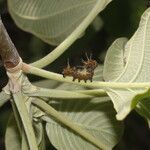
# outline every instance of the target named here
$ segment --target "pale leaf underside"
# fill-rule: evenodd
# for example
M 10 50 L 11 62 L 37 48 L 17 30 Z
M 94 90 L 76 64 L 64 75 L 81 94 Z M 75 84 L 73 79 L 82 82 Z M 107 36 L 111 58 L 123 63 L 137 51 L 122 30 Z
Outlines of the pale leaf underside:
M 5 144 L 6 150 L 20 150 L 21 146 L 21 137 L 18 130 L 17 125 L 15 121 L 15 119 L 13 115 L 11 115 L 9 119 L 8 124 L 6 129 L 5 138 Z
M 70 101 L 68 102 L 60 101 L 56 103 L 54 101 L 50 104 L 54 107 L 60 112 L 64 115 L 68 117 L 76 124 L 80 126 L 89 133 L 97 139 L 103 144 L 101 145 L 105 145 L 105 149 L 111 149 L 117 142 L 121 136 L 122 134 L 122 127 L 120 123 L 116 121 L 115 116 L 115 112 L 110 101 L 108 97 L 104 97 L 99 100 L 99 98 L 94 99 L 90 101 L 83 102 L 82 100 L 80 101 Z M 82 138 L 71 130 L 49 118 L 47 120 L 46 130 L 49 138 L 52 143 L 58 150 L 61 149 L 71 150 L 82 149 L 93 150 L 97 150 L 97 147 L 93 146 L 93 145 Z
M 53 0 L 12 0 L 8 0 L 8 3 L 9 11 L 14 20 L 18 26 L 24 30 L 29 32 L 35 35 L 40 38 L 46 42 L 54 45 L 58 45 L 61 42 L 79 25 L 90 12 L 94 7 L 99 0 L 66 0 L 61 1 Z M 112 0 L 100 0 L 102 3 L 101 10 Z
M 122 134 L 123 129 L 122 124 L 122 123 L 117 121 L 115 118 L 115 112 L 112 106 L 112 104 L 109 97 L 105 97 L 101 98 L 97 98 L 90 100 L 90 99 L 85 101 L 81 100 L 62 100 L 56 101 L 52 99 L 50 99 L 50 105 L 51 105 L 57 110 L 67 117 L 68 117 L 76 124 L 80 126 L 101 142 L 105 147 L 106 149 L 110 149 L 116 145 Z M 79 149 L 96 150 L 97 148 L 90 143 L 85 140 L 77 134 L 60 123 L 59 123 L 55 121 L 51 118 L 47 117 L 46 122 L 47 120 L 46 130 L 49 138 L 52 144 L 59 150 L 59 149 L 74 150 Z M 60 90 L 74 91 L 77 90 L 82 90 L 86 89 L 82 87 L 77 85 L 73 85 L 66 83 L 62 83 L 64 84 L 55 84 L 55 89 Z M 95 71 L 94 80 L 102 80 L 102 72 L 103 66 L 99 65 Z M 53 81 L 51 85 L 54 85 Z M 51 86 L 50 82 L 49 83 Z
M 124 55 L 122 59 L 124 59 L 126 64 L 120 74 L 116 76 L 115 82 L 150 82 L 150 41 L 150 9 L 147 9 L 143 15 L 141 19 L 139 27 L 135 33 L 125 46 L 125 47 L 126 48 L 122 47 L 122 50 L 124 50 Z M 114 106 L 117 112 L 117 119 L 121 120 L 125 118 L 128 113 L 136 106 L 137 100 L 138 98 L 138 100 L 142 99 L 142 97 L 149 96 L 149 90 L 147 89 L 116 89 L 108 88 L 107 91 L 112 100 L 114 104 Z M 113 58 L 113 56 L 115 50 L 111 52 Z M 113 69 L 115 70 L 116 65 L 114 65 L 112 71 Z M 122 63 L 122 61 L 121 61 L 117 63 Z M 112 80 L 110 76 L 110 81 Z M 107 62 L 109 61 L 108 59 Z

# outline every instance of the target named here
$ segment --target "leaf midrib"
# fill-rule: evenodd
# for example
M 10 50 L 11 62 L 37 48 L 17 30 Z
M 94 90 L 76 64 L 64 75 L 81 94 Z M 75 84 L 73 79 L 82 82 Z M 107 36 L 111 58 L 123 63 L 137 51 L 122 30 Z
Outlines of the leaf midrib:
M 70 7 L 67 9 L 62 10 L 57 12 L 50 15 L 46 15 L 41 17 L 37 17 L 33 16 L 35 17 L 32 16 L 22 15 L 18 13 L 15 11 L 14 12 L 14 8 L 13 10 L 11 6 L 11 9 L 13 12 L 14 13 L 19 17 L 24 18 L 22 19 L 35 20 L 41 20 L 56 16 L 57 15 L 64 13 L 67 11 L 71 11 L 69 10 L 73 9 L 85 6 L 86 5 L 92 4 L 92 2 L 94 6 L 94 2 L 96 5 L 96 1 L 89 1 L 91 2 L 87 2 L 83 4 L 77 5 Z
M 69 27 L 68 25 L 68 28 L 62 32 L 54 36 L 52 36 L 49 38 L 50 37 L 36 32 L 34 31 L 29 30 L 31 29 L 26 29 L 22 27 L 16 22 L 15 23 L 21 28 L 25 31 L 29 32 L 35 35 L 41 39 L 44 38 L 48 38 L 49 40 L 59 37 L 61 35 L 62 35 L 76 23 L 80 20 L 75 20 L 75 22 L 71 23 Z M 80 19 L 85 17 L 85 13 L 83 16 L 82 14 Z
M 140 62 L 141 62 L 139 67 L 138 68 L 138 69 L 135 75 L 129 82 L 134 82 L 136 80 L 137 76 L 139 73 L 142 67 L 142 62 L 144 61 L 143 57 L 144 59 L 144 50 L 145 44 L 144 46 L 146 36 L 144 36 L 143 41 L 143 47 L 142 52 L 143 50 L 142 56 Z M 128 56 L 127 63 L 124 70 L 121 74 L 115 81 L 119 81 L 124 74 L 126 73 L 126 69 L 128 68 L 129 60 L 131 53 L 131 51 L 133 44 L 131 43 L 129 54 Z M 149 18 L 150 18 L 150 12 L 149 15 L 146 21 L 145 26 L 144 35 L 146 35 L 146 30 Z M 133 36 L 131 41 L 129 42 L 132 42 L 134 39 L 137 32 L 136 30 L 136 32 Z
M 99 127 L 94 127 L 87 125 L 86 126 L 82 124 L 74 122 L 74 124 L 81 127 L 82 128 L 84 129 L 82 130 L 89 130 L 90 131 L 91 130 L 95 132 L 105 132 L 105 130 L 100 130 L 102 129 L 106 129 L 104 128 L 100 128 L 102 127 L 97 128 Z M 53 122 L 48 122 L 48 124 L 53 124 L 54 126 L 58 125 L 56 126 L 60 126 L 60 125 L 52 121 Z M 109 128 L 109 126 L 106 127 Z M 111 125 L 110 128 L 112 128 Z

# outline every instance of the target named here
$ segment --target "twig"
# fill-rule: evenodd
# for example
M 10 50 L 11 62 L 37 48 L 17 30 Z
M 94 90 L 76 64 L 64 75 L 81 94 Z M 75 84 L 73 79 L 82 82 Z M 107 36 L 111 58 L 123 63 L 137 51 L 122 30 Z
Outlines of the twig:
M 20 58 L 17 50 L 10 38 L 2 22 L 1 17 L 0 19 L 0 54 L 4 65 L 6 69 L 9 68 L 13 68 L 18 65 L 18 64 L 20 60 Z

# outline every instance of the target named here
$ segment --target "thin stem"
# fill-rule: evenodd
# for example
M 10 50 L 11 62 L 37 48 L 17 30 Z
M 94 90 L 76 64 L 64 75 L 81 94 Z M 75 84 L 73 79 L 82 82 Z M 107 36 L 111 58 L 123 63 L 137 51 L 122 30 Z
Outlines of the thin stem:
M 27 140 L 26 135 L 24 130 L 22 130 L 22 136 L 21 134 L 22 139 L 21 144 L 21 150 L 29 150 L 29 148 Z
M 21 119 L 18 112 L 17 108 L 14 102 L 12 100 L 11 103 L 14 115 L 16 122 L 20 135 L 21 138 L 22 132 L 22 128 Z
M 16 92 L 18 93 L 13 94 L 14 101 L 18 110 L 20 117 L 21 118 L 25 133 L 26 133 L 27 138 L 30 149 L 31 150 L 38 150 L 38 149 L 35 136 L 31 121 L 28 111 L 25 104 L 25 101 L 21 92 Z
M 107 96 L 107 94 L 105 90 L 99 89 L 96 89 L 92 90 L 77 90 L 73 92 L 76 92 L 89 95 L 94 96 L 101 96 L 99 97 Z
M 64 53 L 67 48 L 71 46 L 80 36 L 85 30 L 94 19 L 101 10 L 104 9 L 104 8 L 107 4 L 105 0 L 100 0 L 96 2 L 98 3 L 96 4 L 95 5 L 95 6 L 88 15 L 78 27 L 73 31 L 71 35 L 67 36 L 69 37 L 67 38 L 57 47 L 50 53 L 46 56 L 39 60 L 31 64 L 33 66 L 35 66 L 39 68 L 42 68 L 48 65 L 57 59 L 60 55 Z
M 23 128 L 21 121 L 21 119 L 16 106 L 14 102 L 12 100 L 11 102 L 12 106 L 14 114 L 14 115 L 17 125 L 20 135 L 21 139 L 22 137 L 22 141 L 21 148 L 22 146 L 21 150 L 29 150 L 29 149 L 28 145 L 27 140 L 24 129 Z
M 46 114 L 51 116 L 58 121 L 62 123 L 77 133 L 85 139 L 90 142 L 94 145 L 101 149 L 105 149 L 105 146 L 99 141 L 94 137 L 87 132 L 85 131 L 79 126 L 73 123 L 72 120 L 71 120 L 65 116 L 58 112 L 52 107 L 43 101 L 38 99 L 34 99 L 33 98 L 32 103 L 44 111 Z
M 53 89 L 49 89 L 38 87 L 37 86 L 37 90 L 33 92 L 25 93 L 26 94 L 29 96 L 38 97 L 47 97 L 57 99 L 62 99 L 66 100 L 71 99 L 81 99 L 79 100 L 84 99 L 89 99 L 93 97 L 91 96 L 86 94 L 70 91 L 61 90 Z
M 22 146 L 21 150 L 29 150 L 29 149 L 28 145 L 27 140 L 24 129 L 23 129 L 20 116 L 19 115 L 18 111 L 14 102 L 13 101 L 11 102 L 14 114 L 14 115 L 17 125 L 20 135 L 21 139 L 22 137 L 22 142 L 21 146 Z
M 72 83 L 83 86 L 91 88 L 103 88 L 101 89 L 110 88 L 142 88 L 147 89 L 145 88 L 150 88 L 150 82 L 143 82 L 135 83 L 137 82 L 132 83 L 126 82 L 102 82 L 96 81 L 90 82 L 84 83 L 86 82 L 79 82 L 75 81 L 75 82 L 72 81 L 72 77 L 63 78 L 63 76 L 59 74 L 51 72 L 41 69 L 25 64 L 23 64 L 23 68 L 21 69 L 27 73 L 33 74 L 35 75 L 49 79 L 56 80 L 56 81 Z

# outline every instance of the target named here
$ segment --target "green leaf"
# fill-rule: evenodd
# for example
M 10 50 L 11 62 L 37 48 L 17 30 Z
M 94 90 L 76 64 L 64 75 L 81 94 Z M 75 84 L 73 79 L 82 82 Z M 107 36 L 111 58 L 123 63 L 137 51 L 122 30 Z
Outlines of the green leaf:
M 11 15 L 16 23 L 20 28 L 33 34 L 40 38 L 44 41 L 50 44 L 57 45 L 61 42 L 79 26 L 92 10 L 96 5 L 99 5 L 99 10 L 96 12 L 98 13 L 104 9 L 105 7 L 111 0 L 65 0 L 61 1 L 51 0 L 45 0 L 43 3 L 43 0 L 29 0 L 31 1 L 23 0 L 8 0 L 8 3 L 9 11 Z
M 11 115 L 9 119 L 8 124 L 6 129 L 5 140 L 5 144 L 6 150 L 20 150 L 21 148 L 21 139 L 20 134 L 18 130 L 17 125 L 15 120 L 14 115 Z
M 104 24 L 102 18 L 99 16 L 97 16 L 93 21 L 92 25 L 94 29 L 94 30 L 98 32 L 103 26 Z
M 127 39 L 125 38 L 117 38 L 119 39 L 115 40 L 108 50 L 105 58 L 104 65 L 103 76 L 105 81 L 112 81 L 116 79 L 122 72 L 124 68 L 125 64 L 124 59 L 124 49 L 126 42 L 127 44 Z
M 0 91 L 0 107 L 4 105 L 8 100 L 9 98 L 10 100 L 10 94 L 6 94 L 3 90 L 1 93 Z
M 29 146 L 30 149 L 38 150 L 38 146 L 37 145 L 35 136 L 33 128 L 31 119 L 29 115 L 29 113 L 27 109 L 26 103 L 25 102 L 27 101 L 27 97 L 22 93 L 19 91 L 20 92 L 13 93 L 13 101 L 15 104 L 21 119 L 24 129 L 27 139 Z
M 94 72 L 93 81 L 103 81 L 103 65 L 98 65 Z
M 5 144 L 6 150 L 21 150 L 21 141 L 21 137 L 19 131 L 17 127 L 16 121 L 14 117 L 15 116 L 11 114 L 11 115 L 8 122 L 5 135 Z M 33 123 L 34 129 L 36 136 L 38 147 L 39 150 L 45 150 L 45 146 L 44 135 L 43 127 L 41 122 L 35 122 Z M 24 146 L 25 142 L 26 141 L 22 141 L 24 143 L 22 143 Z M 27 149 L 29 148 L 22 147 L 23 148 Z M 24 140 L 26 140 L 25 138 Z M 22 135 L 23 137 L 23 134 Z
M 104 65 L 104 67 L 106 63 L 108 69 L 109 68 L 112 67 L 112 73 L 116 74 L 117 79 L 116 77 L 115 81 L 113 77 L 113 81 L 116 82 L 150 82 L 150 68 L 149 70 L 150 61 L 149 56 L 150 58 L 150 50 L 149 52 L 150 46 L 149 42 L 150 40 L 150 9 L 147 9 L 144 13 L 141 19 L 139 27 L 135 33 L 125 46 L 124 58 L 126 63 L 126 64 L 123 69 L 120 67 L 120 74 L 119 76 L 117 71 L 119 67 L 117 67 L 118 65 L 111 65 L 110 63 L 110 67 L 106 62 L 110 62 L 111 59 L 112 64 L 116 62 L 114 58 L 113 60 L 112 57 L 114 57 L 116 50 L 111 50 L 111 52 L 109 55 L 110 57 L 105 57 L 110 60 L 106 60 Z M 124 119 L 129 112 L 136 106 L 137 102 L 146 97 L 150 97 L 150 92 L 148 88 L 142 89 L 133 89 L 129 88 L 125 89 L 119 89 L 108 88 L 107 91 L 108 94 L 111 98 L 114 104 L 114 106 L 117 112 L 117 119 L 120 120 Z M 122 60 L 118 61 L 118 62 L 120 66 L 122 66 Z M 112 78 L 107 76 L 107 80 L 112 80 Z M 120 57 L 120 53 L 118 53 L 118 57 Z
M 43 112 L 39 109 L 36 107 L 32 105 L 31 104 L 31 108 L 33 123 L 34 132 L 35 134 L 38 147 L 38 150 L 45 150 L 45 141 L 44 132 L 43 125 L 41 120 L 41 116 L 45 115 L 44 114 L 44 112 Z M 32 99 L 36 99 L 34 98 L 30 98 L 32 102 Z
M 135 109 L 137 112 L 147 120 L 149 127 L 150 129 L 150 98 L 145 98 L 147 99 L 141 99 L 143 100 L 139 101 Z
M 53 80 L 39 80 L 41 81 L 37 81 L 32 83 L 33 85 L 45 88 L 54 89 L 60 85 L 61 84 L 63 83 Z
M 41 122 L 34 122 L 33 126 L 34 124 L 34 129 L 37 141 L 38 147 L 39 150 L 45 150 L 45 141 L 44 137 L 45 139 L 44 134 L 43 126 Z
M 116 144 L 122 134 L 122 128 L 123 130 L 121 123 L 116 121 L 115 117 L 115 113 L 112 107 L 112 105 L 108 97 L 107 98 L 103 98 L 99 100 L 99 98 L 92 101 L 88 100 L 86 102 L 82 100 L 75 100 L 67 101 L 63 102 L 62 100 L 56 101 L 55 102 L 52 98 L 50 99 L 51 105 L 66 115 L 67 118 L 73 114 L 73 119 L 75 115 L 76 116 L 82 117 L 86 116 L 88 118 L 84 118 L 88 121 L 88 119 L 92 118 L 93 116 L 98 117 L 98 123 L 101 124 L 97 127 L 91 125 L 89 128 L 91 127 L 91 131 L 90 134 L 96 138 L 101 144 L 102 145 L 108 149 Z M 59 141 L 56 146 L 54 143 L 54 145 L 58 150 L 58 145 L 61 144 L 62 139 L 62 136 L 65 136 L 61 134 L 65 129 L 66 134 L 71 135 L 73 139 L 77 139 L 77 144 L 81 143 L 82 144 L 88 144 L 87 148 L 91 149 L 98 149 L 95 147 L 90 143 L 85 140 L 75 133 L 71 134 L 73 130 L 68 130 L 63 126 L 60 124 L 58 124 L 54 121 L 51 118 L 47 117 L 46 121 L 52 123 L 50 122 L 55 122 L 56 130 L 53 130 L 57 133 L 52 134 L 54 133 L 51 130 L 49 134 L 53 140 L 54 141 Z M 47 82 L 46 86 L 48 87 L 48 83 L 50 88 L 55 88 L 57 92 L 57 90 L 75 91 L 75 90 L 86 91 L 86 88 L 77 85 L 66 83 L 59 84 L 56 82 L 51 82 L 51 80 L 48 80 L 37 83 L 36 84 L 36 85 L 45 86 L 43 85 Z M 102 72 L 103 66 L 98 66 L 95 71 L 94 75 L 93 80 L 97 81 L 98 80 L 102 80 Z M 72 116 L 70 119 L 74 122 L 86 131 L 89 131 L 88 126 L 87 126 L 83 124 L 83 126 L 80 122 L 76 122 L 76 120 L 72 120 Z M 105 125 L 107 126 L 108 134 L 106 132 L 106 136 L 101 130 L 101 125 L 105 126 Z M 57 126 L 60 126 L 61 129 L 57 130 Z M 57 134 L 59 138 L 60 139 L 55 139 Z M 61 148 L 65 149 L 63 145 L 65 144 L 63 143 Z M 97 121 L 94 120 L 91 124 L 93 124 Z M 107 137 L 111 141 L 107 142 Z M 96 135 L 97 131 L 99 131 L 98 135 Z M 112 135 L 107 135 L 110 133 Z M 60 109 L 64 109 L 65 110 L 60 110 Z M 89 114 L 91 115 L 89 118 Z M 103 134 L 105 135 L 103 138 Z M 67 139 L 65 142 L 67 143 Z M 37 100 L 34 101 L 37 102 Z
M 101 144 L 104 145 L 105 149 L 112 149 L 116 143 L 117 143 L 120 138 L 122 134 L 122 130 L 123 128 L 121 122 L 118 122 L 115 118 L 115 112 L 112 106 L 112 104 L 108 97 L 105 97 L 100 99 L 96 98 L 90 101 L 86 101 L 86 102 L 81 100 L 76 101 L 74 100 L 68 102 L 60 101 L 57 103 L 52 102 L 51 105 L 57 110 L 71 119 L 74 123 L 78 125 L 97 139 L 98 139 Z M 71 130 L 60 124 L 52 119 L 47 117 L 46 122 L 47 120 L 46 128 L 47 134 L 51 142 L 58 150 L 62 149 L 71 150 L 83 149 L 92 150 L 96 150 L 97 148 L 90 143 L 85 140 Z
M 26 136 L 26 135 L 24 131 L 20 133 L 22 134 L 21 137 L 22 138 L 21 145 L 21 150 L 29 150 L 29 148 Z

